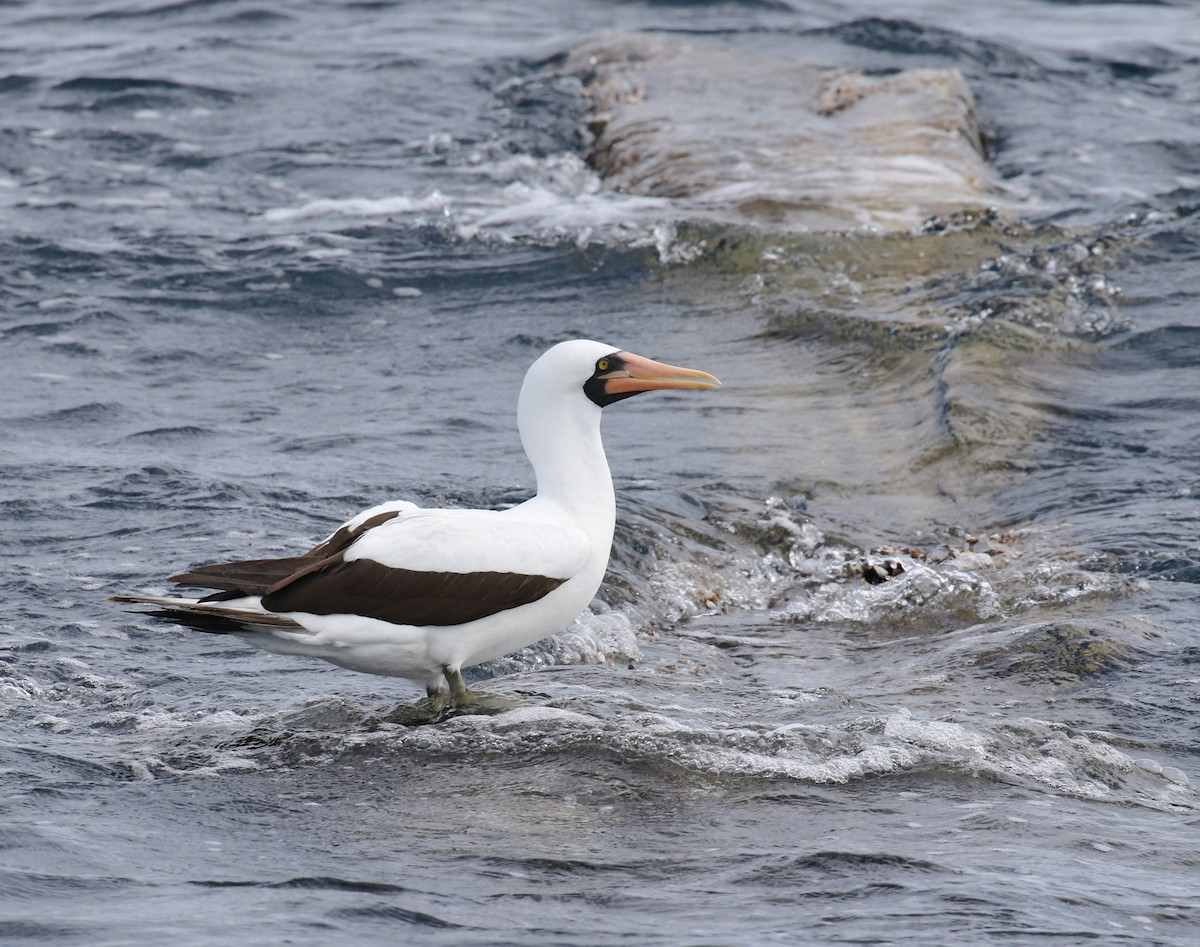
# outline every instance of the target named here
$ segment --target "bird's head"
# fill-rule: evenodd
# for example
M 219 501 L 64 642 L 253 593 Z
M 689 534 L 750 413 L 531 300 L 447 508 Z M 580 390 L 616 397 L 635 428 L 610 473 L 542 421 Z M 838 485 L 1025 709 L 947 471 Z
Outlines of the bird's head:
M 719 387 L 719 380 L 706 372 L 672 366 L 626 352 L 612 345 L 586 340 L 573 340 L 557 344 L 542 355 L 528 370 L 521 391 L 518 407 L 518 424 L 524 448 L 537 474 L 539 496 L 554 496 L 573 509 L 586 503 L 612 504 L 612 487 L 600 437 L 601 408 L 643 391 L 667 389 L 709 389 Z
M 541 356 L 530 369 L 526 378 L 526 388 L 537 388 L 540 396 L 565 396 L 573 390 L 582 392 L 590 402 L 601 408 L 644 391 L 671 389 L 679 390 L 716 388 L 721 385 L 717 378 L 703 371 L 673 366 L 621 350 L 612 345 L 589 340 L 571 340 L 554 346 Z

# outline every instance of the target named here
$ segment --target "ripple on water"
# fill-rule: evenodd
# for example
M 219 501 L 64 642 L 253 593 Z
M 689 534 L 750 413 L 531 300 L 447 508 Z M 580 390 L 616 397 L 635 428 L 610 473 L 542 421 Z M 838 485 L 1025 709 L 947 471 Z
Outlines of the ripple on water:
M 212 429 L 193 425 L 180 425 L 148 429 L 127 435 L 127 439 L 132 440 L 162 441 L 199 439 L 213 436 L 215 432 Z
M 711 687 L 690 688 L 691 699 L 647 710 L 644 702 L 655 692 L 626 682 L 619 690 L 567 686 L 576 696 L 551 698 L 537 690 L 538 677 L 526 675 L 501 690 L 510 693 L 535 689 L 514 708 L 489 715 L 467 714 L 429 722 L 394 723 L 395 717 L 356 700 L 318 699 L 292 710 L 263 715 L 253 713 L 177 714 L 157 709 L 138 710 L 113 731 L 113 739 L 137 750 L 137 757 L 114 761 L 104 772 L 122 771 L 140 779 L 226 774 L 333 765 L 364 773 L 396 768 L 458 766 L 463 759 L 486 766 L 488 761 L 586 760 L 598 754 L 620 760 L 629 773 L 673 772 L 687 782 L 762 780 L 833 786 L 913 776 L 993 781 L 1046 790 L 1062 796 L 1191 812 L 1200 805 L 1185 776 L 1170 766 L 1129 755 L 1112 736 L 1035 718 L 989 719 L 971 713 L 940 719 L 906 707 L 883 713 L 856 713 L 839 701 L 810 701 L 803 715 L 761 720 L 730 708 L 696 705 L 693 699 L 714 697 Z
M 79 426 L 89 426 L 98 428 L 116 424 L 132 416 L 130 409 L 125 405 L 118 402 L 90 402 L 29 416 L 18 420 L 18 426 L 33 430 L 43 430 L 47 428 L 75 428 Z

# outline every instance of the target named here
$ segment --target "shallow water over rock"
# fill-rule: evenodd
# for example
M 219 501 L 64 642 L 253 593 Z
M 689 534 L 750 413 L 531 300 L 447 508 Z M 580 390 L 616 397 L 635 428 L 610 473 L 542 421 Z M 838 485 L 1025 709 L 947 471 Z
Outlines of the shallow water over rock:
M 736 223 L 764 223 L 779 230 L 909 230 L 934 215 L 983 210 L 1006 200 L 986 159 L 987 146 L 970 89 L 958 69 L 910 69 L 878 76 L 825 64 L 804 54 L 802 44 L 777 58 L 681 36 L 641 34 L 587 42 L 570 50 L 563 67 L 583 80 L 594 140 L 588 157 L 606 187 L 625 193 L 686 200 L 689 213 Z

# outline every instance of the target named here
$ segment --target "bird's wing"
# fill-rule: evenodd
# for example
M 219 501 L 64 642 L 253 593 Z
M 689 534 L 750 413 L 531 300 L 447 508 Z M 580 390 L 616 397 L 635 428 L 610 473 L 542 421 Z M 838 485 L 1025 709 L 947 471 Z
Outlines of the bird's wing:
M 304 554 L 290 557 L 247 560 L 207 565 L 173 576 L 169 580 L 179 585 L 223 590 L 202 600 L 214 602 L 264 594 L 281 581 L 317 563 L 343 551 L 367 531 L 396 516 L 418 509 L 415 505 L 406 501 L 395 501 L 373 507 L 359 514 L 341 526 L 325 540 Z
M 520 520 L 494 511 L 404 510 L 362 531 L 346 548 L 313 562 L 275 584 L 262 598 L 263 607 L 273 612 L 305 612 L 315 614 L 355 614 L 405 625 L 457 625 L 536 601 L 576 574 L 587 560 L 591 547 L 584 532 L 568 524 Z

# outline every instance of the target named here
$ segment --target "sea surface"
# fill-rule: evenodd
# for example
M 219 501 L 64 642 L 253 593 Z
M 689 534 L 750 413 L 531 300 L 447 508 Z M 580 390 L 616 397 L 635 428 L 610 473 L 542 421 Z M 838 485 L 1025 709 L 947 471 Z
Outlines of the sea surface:
M 344 2 L 8 0 L 0 15 L 0 943 L 48 945 L 387 944 L 1065 944 L 1196 945 L 1200 936 L 1200 22 L 1192 2 L 797 0 L 793 2 Z M 581 335 L 720 376 L 720 392 L 648 395 L 606 410 L 605 435 L 620 507 L 611 571 L 590 611 L 555 638 L 471 672 L 472 687 L 514 699 L 512 710 L 427 722 L 414 684 L 261 653 L 234 639 L 196 634 L 105 600 L 111 593 L 166 590 L 164 577 L 201 562 L 300 551 L 360 509 L 387 499 L 499 508 L 527 497 L 533 482 L 515 435 L 515 397 L 525 369 L 552 342 Z M 589 104 L 562 53 L 612 31 L 698 38 L 757 61 L 806 59 L 887 75 L 906 68 L 960 69 L 977 100 L 1005 211 L 936 219 L 902 232 L 814 232 L 733 221 L 685 202 L 610 190 L 588 164 Z

